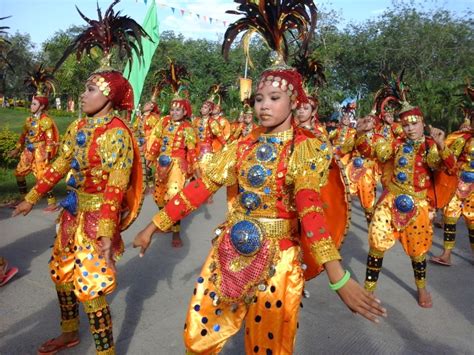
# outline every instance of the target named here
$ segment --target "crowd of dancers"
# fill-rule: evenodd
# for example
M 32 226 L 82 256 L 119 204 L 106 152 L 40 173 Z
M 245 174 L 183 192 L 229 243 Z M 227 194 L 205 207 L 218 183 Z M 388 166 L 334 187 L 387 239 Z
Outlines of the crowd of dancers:
M 212 195 L 224 185 L 227 189 L 227 218 L 216 229 L 210 251 L 199 275 L 190 301 L 184 328 L 184 345 L 189 354 L 217 354 L 246 321 L 245 348 L 246 353 L 293 354 L 301 299 L 305 293 L 304 283 L 324 270 L 329 280 L 329 286 L 352 311 L 374 322 L 388 315 L 374 294 L 385 254 L 398 240 L 411 261 L 420 307 L 429 308 L 434 305 L 426 286 L 427 254 L 432 244 L 434 215 L 438 209 L 444 215 L 444 253 L 431 259 L 437 264 L 451 265 L 451 251 L 454 247 L 457 220 L 463 215 L 468 226 L 470 242 L 474 246 L 473 186 L 474 182 L 473 88 L 466 87 L 465 124 L 446 138 L 443 131 L 427 125 L 420 108 L 409 103 L 401 77 L 383 82 L 375 98 L 372 112 L 351 123 L 351 111 L 343 112 L 337 127 L 328 127 L 318 119 L 318 98 L 305 90 L 303 83 L 309 73 L 288 67 L 283 35 L 289 24 L 298 29 L 303 43 L 310 39 L 316 8 L 312 1 L 290 1 L 291 5 L 279 7 L 275 19 L 265 18 L 272 26 L 273 41 L 266 41 L 278 54 L 276 63 L 264 71 L 257 82 L 254 95 L 243 101 L 240 116 L 232 123 L 224 116 L 217 84 L 207 100 L 203 100 L 199 117 L 194 115 L 188 98 L 178 92 L 169 104 L 169 114 L 164 114 L 152 96 L 132 123 L 118 113 L 133 111 L 133 91 L 128 81 L 107 62 L 87 79 L 81 99 L 83 116 L 71 124 L 60 141 L 54 119 L 47 115 L 47 82 L 41 74 L 34 77 L 38 92 L 32 99 L 31 112 L 13 155 L 21 154 L 15 174 L 24 200 L 15 206 L 14 215 L 27 215 L 43 195 L 48 197 L 48 210 L 60 209 L 56 239 L 49 264 L 50 276 L 56 287 L 61 313 L 61 335 L 42 344 L 37 351 L 41 354 L 52 354 L 79 344 L 79 303 L 84 305 L 97 354 L 115 354 L 111 311 L 106 297 L 116 289 L 116 261 L 123 251 L 121 232 L 130 226 L 139 214 L 145 191 L 150 188 L 159 211 L 133 241 L 143 257 L 155 234 L 172 233 L 172 247 L 181 247 L 180 221 L 203 204 L 212 202 Z M 344 268 L 339 251 L 350 221 L 350 195 L 357 197 L 367 217 L 369 245 L 365 283 L 360 286 Z M 259 4 L 243 2 L 239 8 L 245 19 L 253 18 L 255 12 L 276 11 L 275 0 Z M 64 177 L 67 184 L 67 196 L 57 205 L 50 191 Z M 107 16 L 115 16 L 112 5 L 101 20 L 91 24 L 83 33 L 94 34 L 99 26 L 108 25 Z M 247 30 L 240 19 L 227 30 L 224 48 L 235 39 L 234 31 Z M 112 38 L 92 37 L 109 58 L 110 48 L 116 44 Z M 36 177 L 35 185 L 28 193 L 24 176 L 32 172 Z M 80 55 L 84 47 L 79 40 L 76 44 Z M 277 18 L 289 21 L 285 28 Z M 264 39 L 267 34 L 257 27 Z

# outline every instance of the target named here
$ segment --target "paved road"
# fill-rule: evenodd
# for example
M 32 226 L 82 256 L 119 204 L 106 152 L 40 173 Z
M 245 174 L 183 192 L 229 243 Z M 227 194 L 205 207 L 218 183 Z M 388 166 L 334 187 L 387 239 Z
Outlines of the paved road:
M 311 296 L 304 300 L 296 346 L 296 354 L 428 354 L 474 354 L 474 301 L 473 265 L 465 226 L 460 223 L 458 241 L 454 260 L 455 266 L 450 268 L 428 265 L 428 280 L 435 307 L 429 310 L 420 308 L 415 301 L 414 284 L 410 261 L 397 244 L 385 257 L 383 273 L 380 278 L 378 293 L 388 310 L 389 318 L 376 325 L 352 314 L 327 287 L 327 279 L 324 274 L 306 284 Z M 119 288 L 110 298 L 113 313 L 114 331 L 118 354 L 183 354 L 184 350 L 181 336 L 186 310 L 196 277 L 209 249 L 214 227 L 223 220 L 225 212 L 224 191 L 220 191 L 216 196 L 213 204 L 202 207 L 182 223 L 184 248 L 172 250 L 170 234 L 155 239 L 145 258 L 139 259 L 135 250 L 129 246 L 136 232 L 146 224 L 156 210 L 150 198 L 146 199 L 142 215 L 124 235 L 127 250 L 118 265 Z M 0 291 L 0 354 L 34 354 L 38 344 L 58 333 L 59 312 L 54 287 L 49 279 L 47 265 L 55 229 L 54 216 L 43 213 L 40 208 L 35 208 L 27 218 L 10 218 L 10 210 L 0 209 L 0 253 L 21 269 L 20 275 Z M 345 265 L 359 281 L 363 281 L 367 251 L 366 224 L 361 211 L 355 201 L 351 228 L 342 250 Z M 64 354 L 94 354 L 93 344 L 87 328 L 87 321 L 81 310 L 81 324 L 82 344 Z M 224 355 L 243 354 L 243 339 L 240 333 L 225 346 Z M 432 252 L 438 253 L 442 243 L 441 231 L 437 230 Z

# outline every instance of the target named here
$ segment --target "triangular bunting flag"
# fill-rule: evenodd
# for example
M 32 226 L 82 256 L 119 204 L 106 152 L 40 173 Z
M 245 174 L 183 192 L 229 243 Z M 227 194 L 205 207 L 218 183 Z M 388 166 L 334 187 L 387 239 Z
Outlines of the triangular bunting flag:
M 175 8 L 173 7 L 171 7 L 171 9 L 174 15 L 175 11 Z

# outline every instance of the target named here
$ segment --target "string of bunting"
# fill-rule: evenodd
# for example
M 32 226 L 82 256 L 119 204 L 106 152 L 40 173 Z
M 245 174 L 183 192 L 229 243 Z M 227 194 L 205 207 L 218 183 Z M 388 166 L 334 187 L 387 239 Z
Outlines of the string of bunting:
M 221 22 L 225 28 L 229 22 L 230 21 L 223 20 L 193 12 L 186 9 L 179 9 L 175 7 L 171 6 L 167 4 L 156 2 L 157 5 L 161 8 L 170 8 L 174 15 L 178 10 L 182 17 L 186 14 L 188 14 L 191 16 L 195 16 L 199 19 L 201 20 L 201 18 L 204 22 L 208 22 L 211 24 Z M 146 5 L 149 0 L 143 0 Z M 137 3 L 140 0 L 136 0 Z

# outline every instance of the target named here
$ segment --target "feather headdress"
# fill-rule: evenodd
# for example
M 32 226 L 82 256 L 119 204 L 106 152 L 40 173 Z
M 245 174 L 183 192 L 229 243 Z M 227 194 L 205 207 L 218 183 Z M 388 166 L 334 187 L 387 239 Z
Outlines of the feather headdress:
M 326 78 L 324 72 L 324 68 L 321 62 L 310 57 L 306 51 L 297 56 L 295 60 L 294 65 L 295 69 L 300 73 L 303 78 L 303 83 L 307 88 L 307 92 L 310 86 L 315 92 L 320 88 L 326 83 Z
M 407 99 L 407 94 L 409 91 L 409 87 L 403 82 L 403 78 L 405 70 L 404 68 L 399 75 L 392 73 L 390 78 L 381 72 L 380 75 L 383 81 L 382 87 L 376 92 L 374 99 L 374 104 L 371 113 L 378 116 L 383 117 L 387 110 L 389 106 L 394 106 L 398 108 L 401 106 L 407 107 L 409 105 Z
M 225 85 L 219 84 L 213 84 L 208 91 L 209 97 L 208 101 L 209 101 L 216 105 L 221 106 L 222 101 L 226 100 L 229 92 L 227 87 Z
M 317 8 L 312 0 L 234 0 L 239 4 L 238 11 L 230 10 L 226 13 L 244 16 L 229 26 L 224 36 L 224 41 L 222 47 L 222 53 L 227 60 L 231 45 L 235 39 L 241 32 L 244 33 L 241 40 L 243 45 L 246 56 L 249 57 L 249 45 L 251 36 L 257 32 L 265 41 L 269 47 L 277 53 L 279 62 L 287 63 L 289 52 L 289 42 L 286 36 L 290 34 L 295 42 L 301 41 L 300 49 L 303 53 L 306 49 L 316 26 L 317 16 Z
M 54 96 L 55 92 L 54 77 L 52 74 L 52 70 L 45 68 L 43 64 L 39 64 L 32 72 L 29 72 L 24 82 L 27 87 L 35 89 L 35 96 L 41 96 L 48 97 L 51 92 Z
M 167 68 L 163 68 L 156 71 L 153 76 L 153 81 L 155 84 L 153 87 L 153 91 L 151 101 L 156 103 L 156 99 L 165 88 L 169 87 L 175 98 L 185 97 L 184 98 L 188 99 L 189 94 L 185 88 L 188 81 L 190 75 L 185 66 L 177 63 L 174 63 L 172 59 L 168 57 L 169 66 Z
M 96 47 L 100 48 L 103 53 L 103 58 L 101 62 L 101 67 L 105 70 L 110 69 L 111 63 L 111 52 L 113 47 L 117 47 L 120 59 L 127 57 L 129 64 L 132 65 L 132 55 L 134 51 L 139 58 L 143 54 L 142 43 L 142 38 L 146 38 L 152 41 L 150 37 L 146 32 L 136 21 L 129 17 L 120 15 L 120 11 L 115 12 L 113 8 L 120 0 L 114 0 L 102 17 L 101 11 L 97 4 L 98 20 L 92 20 L 87 17 L 75 6 L 81 17 L 88 23 L 88 27 L 74 39 L 73 43 L 68 47 L 65 52 L 56 65 L 56 71 L 71 53 L 72 54 L 75 50 L 77 59 L 79 62 L 84 52 L 89 56 L 92 49 Z

